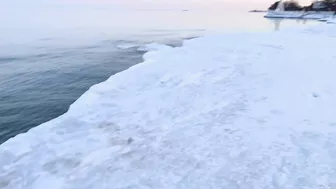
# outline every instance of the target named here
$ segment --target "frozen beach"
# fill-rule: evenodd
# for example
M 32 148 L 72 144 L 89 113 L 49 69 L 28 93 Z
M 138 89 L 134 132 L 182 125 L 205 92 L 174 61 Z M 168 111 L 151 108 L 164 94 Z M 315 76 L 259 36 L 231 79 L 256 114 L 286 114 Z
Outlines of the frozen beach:
M 158 44 L 148 45 L 143 62 L 113 76 L 106 81 L 93 86 L 71 105 L 68 112 L 57 118 L 32 129 L 9 140 L 0 146 L 0 189 L 38 189 L 43 188 L 58 189 L 157 188 L 166 189 L 176 188 L 279 189 L 294 189 L 303 188 L 316 189 L 336 187 L 336 119 L 334 114 L 336 102 L 335 66 L 336 29 L 334 25 L 322 24 L 304 29 L 290 29 L 277 32 L 246 32 L 218 35 L 211 35 L 183 41 L 183 46 L 175 48 Z

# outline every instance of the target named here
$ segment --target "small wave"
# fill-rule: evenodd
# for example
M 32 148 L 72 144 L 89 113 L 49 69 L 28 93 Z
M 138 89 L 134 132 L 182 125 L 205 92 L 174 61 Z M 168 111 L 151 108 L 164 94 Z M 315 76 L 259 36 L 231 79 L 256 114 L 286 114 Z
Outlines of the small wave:
M 137 47 L 140 45 L 133 43 L 121 43 L 123 44 L 118 44 L 116 47 L 123 50 Z
M 44 58 L 48 57 L 53 56 L 53 54 L 45 53 L 36 53 L 38 54 L 28 55 L 21 55 L 9 57 L 0 57 L 0 64 L 3 63 L 3 64 L 8 63 L 19 61 L 33 60 L 36 59 Z
M 9 62 L 16 61 L 24 59 L 25 58 L 19 57 L 0 57 L 0 64 L 6 62 L 6 63 Z
M 162 44 L 156 43 L 152 43 L 145 45 L 138 48 L 137 50 L 140 51 L 145 52 L 152 51 L 156 51 L 163 50 L 168 48 L 172 48 L 170 46 Z

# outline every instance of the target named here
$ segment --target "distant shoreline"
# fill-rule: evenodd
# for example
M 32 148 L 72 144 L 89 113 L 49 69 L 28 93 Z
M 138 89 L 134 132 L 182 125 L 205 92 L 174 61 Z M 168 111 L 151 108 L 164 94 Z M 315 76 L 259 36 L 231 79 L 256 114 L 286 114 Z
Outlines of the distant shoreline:
M 258 12 L 256 13 L 261 12 L 267 12 L 267 10 L 251 10 L 248 12 Z

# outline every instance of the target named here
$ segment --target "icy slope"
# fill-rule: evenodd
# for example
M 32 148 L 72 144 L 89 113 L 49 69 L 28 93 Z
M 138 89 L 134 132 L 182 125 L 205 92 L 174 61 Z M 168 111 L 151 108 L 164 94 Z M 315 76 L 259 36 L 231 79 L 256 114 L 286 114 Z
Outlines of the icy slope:
M 164 189 L 180 188 L 193 189 L 215 188 L 236 189 L 296 189 L 303 188 L 316 189 L 336 187 L 336 97 L 336 52 L 336 27 L 332 25 L 323 25 L 316 28 L 296 31 L 256 34 L 247 33 L 210 36 L 186 41 L 183 47 L 173 48 L 157 45 L 150 46 L 151 51 L 145 55 L 145 62 L 116 75 L 105 82 L 94 86 L 72 105 L 66 114 L 14 138 L 0 146 L 0 189 L 119 189 L 126 188 L 143 189 L 147 188 Z

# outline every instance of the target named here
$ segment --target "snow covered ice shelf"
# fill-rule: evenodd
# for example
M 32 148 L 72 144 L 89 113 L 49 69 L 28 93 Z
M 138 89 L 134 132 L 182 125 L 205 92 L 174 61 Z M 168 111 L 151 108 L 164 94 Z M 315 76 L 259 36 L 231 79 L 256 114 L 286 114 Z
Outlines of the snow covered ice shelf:
M 0 189 L 7 189 L 120 189 L 124 188 L 145 189 L 170 189 L 174 188 L 189 189 L 219 188 L 232 189 L 296 189 L 303 188 L 316 189 L 336 188 L 336 87 L 335 83 L 336 57 L 336 27 L 332 25 L 321 25 L 317 27 L 272 33 L 240 33 L 203 37 L 185 41 L 182 47 L 173 48 L 157 45 L 150 45 L 151 51 L 145 54 L 145 61 L 94 86 L 72 105 L 67 113 L 58 118 L 37 127 L 8 141 L 0 146 Z

